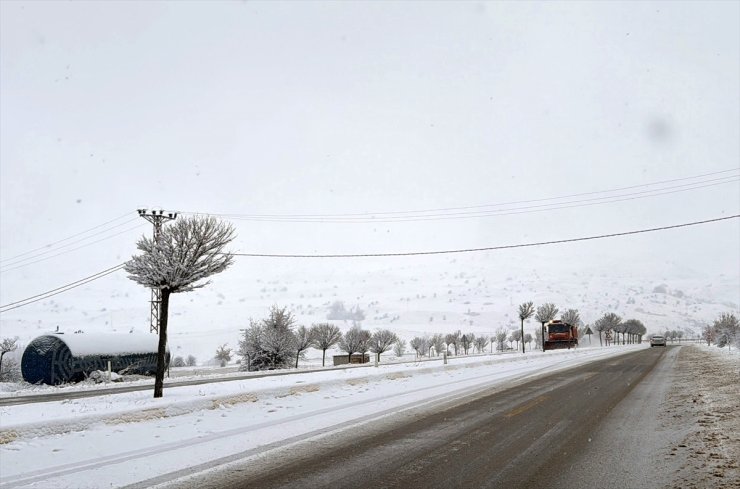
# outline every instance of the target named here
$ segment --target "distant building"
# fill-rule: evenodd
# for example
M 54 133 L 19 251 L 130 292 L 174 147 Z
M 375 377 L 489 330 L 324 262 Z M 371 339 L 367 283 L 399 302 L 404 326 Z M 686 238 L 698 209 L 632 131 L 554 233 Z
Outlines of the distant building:
M 333 362 L 334 366 L 349 364 L 358 364 L 369 363 L 369 354 L 365 353 L 364 355 L 358 354 L 352 354 L 350 361 L 348 355 L 333 355 Z

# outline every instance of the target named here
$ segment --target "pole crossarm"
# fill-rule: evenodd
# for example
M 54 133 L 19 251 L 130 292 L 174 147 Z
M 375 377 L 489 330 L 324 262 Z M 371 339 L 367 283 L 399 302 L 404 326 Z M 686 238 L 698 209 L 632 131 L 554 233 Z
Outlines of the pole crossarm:
M 164 222 L 176 219 L 178 212 L 171 212 L 158 209 L 149 209 L 143 208 L 137 209 L 138 215 L 153 224 L 153 238 L 155 243 L 159 243 L 162 229 Z M 151 298 L 150 332 L 158 334 L 160 325 L 161 293 L 161 289 L 152 289 Z

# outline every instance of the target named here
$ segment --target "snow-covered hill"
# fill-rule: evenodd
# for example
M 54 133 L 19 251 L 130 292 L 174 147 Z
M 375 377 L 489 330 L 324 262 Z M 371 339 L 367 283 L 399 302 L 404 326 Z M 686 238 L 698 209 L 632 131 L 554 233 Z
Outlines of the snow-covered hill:
M 351 260 L 250 262 L 242 259 L 202 290 L 172 296 L 170 312 L 170 345 L 174 355 L 195 355 L 201 364 L 209 361 L 220 344 L 236 347 L 240 328 L 246 327 L 250 318 L 263 318 L 272 304 L 289 307 L 301 325 L 327 321 L 328 308 L 336 300 L 363 310 L 366 317 L 361 326 L 368 329 L 390 328 L 404 338 L 459 330 L 491 335 L 496 329 L 518 327 L 517 305 L 531 299 L 536 305 L 553 301 L 560 309 L 577 308 L 588 325 L 607 311 L 643 321 L 650 332 L 686 328 L 698 331 L 700 326 L 714 320 L 720 312 L 737 311 L 739 285 L 737 275 L 709 275 L 675 263 L 624 263 L 608 256 L 592 266 L 579 262 L 578 256 L 565 249 L 551 249 L 518 253 L 515 261 L 505 254 L 488 253 L 405 258 L 372 258 Z M 149 293 L 120 272 L 61 295 L 2 315 L 2 336 L 19 336 L 22 344 L 59 326 L 62 332 L 148 331 Z M 330 321 L 345 329 L 352 325 L 346 321 Z M 321 352 L 309 351 L 309 361 L 318 358 Z M 536 324 L 532 320 L 524 328 L 534 331 Z

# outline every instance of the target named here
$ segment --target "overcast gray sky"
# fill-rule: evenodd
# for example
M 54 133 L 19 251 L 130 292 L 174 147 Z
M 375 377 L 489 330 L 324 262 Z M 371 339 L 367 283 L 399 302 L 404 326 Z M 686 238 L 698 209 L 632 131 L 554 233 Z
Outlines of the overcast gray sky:
M 186 212 L 245 214 L 335 214 L 391 212 L 483 205 L 592 192 L 731 170 L 705 188 L 635 200 L 505 216 L 386 223 L 281 223 L 234 220 L 240 236 L 233 248 L 242 252 L 323 253 L 387 252 L 490 246 L 640 229 L 736 214 L 740 211 L 740 185 L 737 180 L 740 157 L 740 2 L 550 2 L 546 3 L 470 2 L 29 2 L 0 2 L 0 250 L 6 259 L 99 225 L 145 205 Z M 99 235 L 98 240 L 129 229 L 122 235 L 51 259 L 2 272 L 2 303 L 52 288 L 120 263 L 133 253 L 136 237 L 151 227 L 135 221 Z M 733 221 L 606 245 L 586 261 L 613 252 L 629 256 L 661 256 L 668 241 L 690 265 L 737 275 L 740 264 L 740 225 Z

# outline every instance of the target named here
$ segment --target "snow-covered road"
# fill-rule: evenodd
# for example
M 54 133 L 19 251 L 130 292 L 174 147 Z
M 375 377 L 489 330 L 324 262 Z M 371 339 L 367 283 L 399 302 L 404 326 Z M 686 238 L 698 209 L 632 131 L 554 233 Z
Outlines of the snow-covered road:
M 77 488 L 119 487 L 140 483 L 167 483 L 216 466 L 253 456 L 262 456 L 269 450 L 419 407 L 432 408 L 437 403 L 493 386 L 508 387 L 514 382 L 648 347 L 644 344 L 602 348 L 585 348 L 552 352 L 451 359 L 448 365 L 437 362 L 390 365 L 367 369 L 345 369 L 168 389 L 163 399 L 153 399 L 149 391 L 109 395 L 86 399 L 2 407 L 0 414 L 0 487 Z

